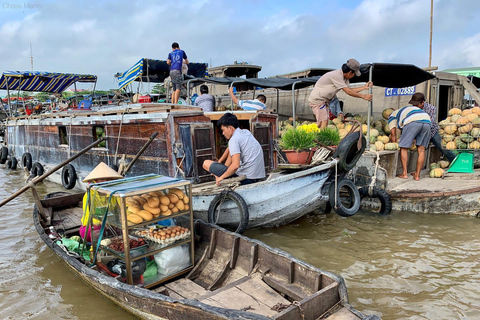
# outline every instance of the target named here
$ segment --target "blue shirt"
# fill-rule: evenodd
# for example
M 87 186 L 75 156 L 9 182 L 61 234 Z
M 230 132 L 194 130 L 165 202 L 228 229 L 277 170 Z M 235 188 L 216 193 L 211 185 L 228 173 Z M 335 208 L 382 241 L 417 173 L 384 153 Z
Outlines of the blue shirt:
M 181 72 L 182 68 L 183 60 L 188 58 L 187 57 L 186 53 L 182 50 L 180 49 L 176 49 L 169 53 L 167 60 L 168 59 L 170 59 L 171 63 L 170 70 L 180 70 Z
M 261 102 L 257 99 L 253 99 L 255 100 L 238 100 L 238 106 L 242 108 L 244 110 L 265 110 L 266 108 L 265 104 Z

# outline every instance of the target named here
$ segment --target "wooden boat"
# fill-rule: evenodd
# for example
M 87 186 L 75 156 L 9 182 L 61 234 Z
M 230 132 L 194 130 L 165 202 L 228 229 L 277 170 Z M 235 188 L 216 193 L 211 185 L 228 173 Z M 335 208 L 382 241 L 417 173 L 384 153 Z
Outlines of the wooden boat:
M 187 276 L 173 279 L 156 288 L 148 289 L 138 285 L 130 285 L 100 271 L 99 266 L 87 267 L 80 258 L 75 258 L 56 243 L 55 234 L 62 234 L 67 237 L 77 235 L 82 211 L 79 206 L 83 194 L 73 194 L 41 200 L 42 207 L 52 213 L 43 218 L 36 206 L 33 213 L 34 225 L 42 240 L 74 273 L 104 297 L 138 317 L 144 319 L 253 319 L 257 320 L 266 319 L 331 319 L 380 319 L 375 316 L 366 316 L 349 305 L 346 286 L 342 277 L 319 269 L 299 260 L 280 250 L 268 246 L 260 242 L 225 230 L 216 226 L 199 221 L 195 222 L 195 253 L 196 259 L 195 266 Z

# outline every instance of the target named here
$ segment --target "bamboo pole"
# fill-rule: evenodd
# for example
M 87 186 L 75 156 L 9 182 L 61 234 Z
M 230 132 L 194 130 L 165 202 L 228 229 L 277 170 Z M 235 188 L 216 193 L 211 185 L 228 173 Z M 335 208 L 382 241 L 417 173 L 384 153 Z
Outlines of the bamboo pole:
M 431 68 L 432 54 L 432 50 L 433 30 L 433 0 L 431 0 L 431 6 L 430 25 L 430 34 L 429 53 L 429 62 L 428 67 Z M 428 80 L 427 89 L 427 101 L 431 100 L 430 99 L 431 81 L 432 80 Z
M 53 168 L 49 171 L 41 176 L 36 177 L 29 182 L 29 183 L 13 194 L 8 198 L 4 200 L 0 203 L 0 207 L 6 204 L 27 190 L 32 187 L 32 188 L 38 183 L 42 181 L 49 176 L 67 164 L 76 159 L 92 148 L 99 144 L 101 142 L 107 139 L 106 137 L 102 137 L 91 144 L 72 157 L 64 161 L 58 165 Z

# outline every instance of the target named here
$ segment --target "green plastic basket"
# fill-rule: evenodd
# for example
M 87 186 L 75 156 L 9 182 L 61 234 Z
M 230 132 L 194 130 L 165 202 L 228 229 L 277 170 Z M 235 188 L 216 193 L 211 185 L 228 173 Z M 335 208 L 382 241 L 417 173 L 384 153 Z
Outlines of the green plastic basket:
M 454 173 L 473 173 L 474 171 L 474 153 L 463 152 L 458 154 L 451 164 L 447 172 Z

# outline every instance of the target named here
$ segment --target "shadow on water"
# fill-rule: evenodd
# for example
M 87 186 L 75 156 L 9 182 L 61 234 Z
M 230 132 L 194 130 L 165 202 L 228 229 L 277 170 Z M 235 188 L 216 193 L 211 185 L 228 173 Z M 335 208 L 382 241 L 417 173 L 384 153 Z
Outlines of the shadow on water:
M 480 220 L 471 217 L 417 214 L 406 212 L 394 212 L 386 217 L 367 212 L 360 212 L 346 219 L 333 213 L 326 215 L 310 215 L 286 226 L 268 229 L 256 229 L 246 232 L 247 236 L 256 238 L 272 246 L 279 247 L 301 259 L 327 271 L 337 273 L 345 278 L 351 303 L 358 309 L 366 313 L 375 313 L 386 319 L 480 319 L 480 242 L 477 235 Z

